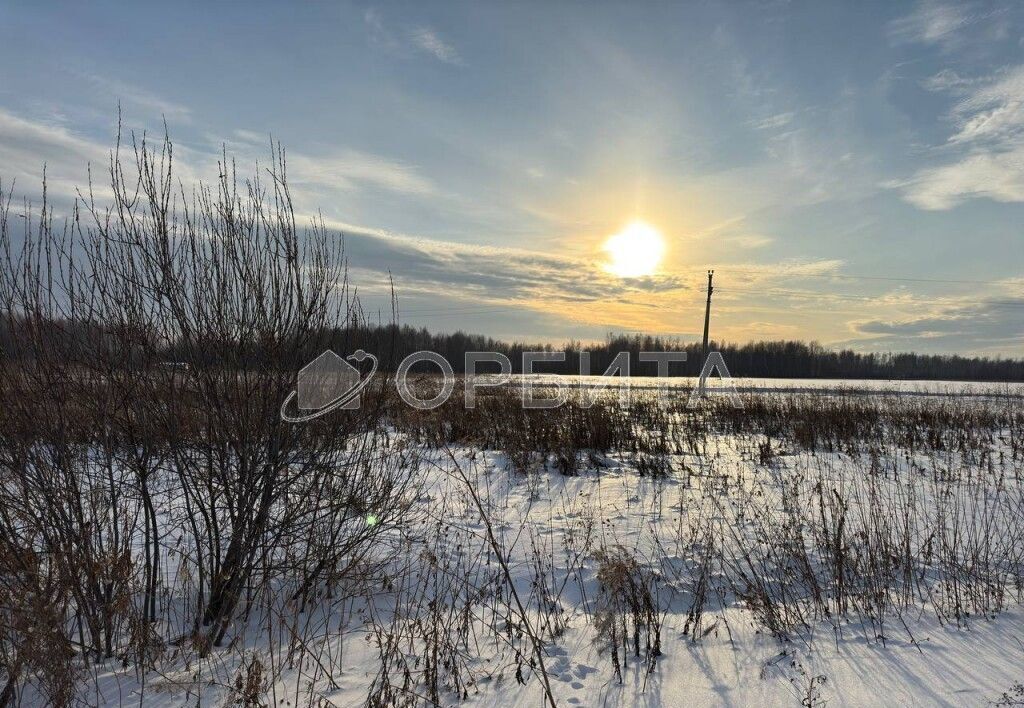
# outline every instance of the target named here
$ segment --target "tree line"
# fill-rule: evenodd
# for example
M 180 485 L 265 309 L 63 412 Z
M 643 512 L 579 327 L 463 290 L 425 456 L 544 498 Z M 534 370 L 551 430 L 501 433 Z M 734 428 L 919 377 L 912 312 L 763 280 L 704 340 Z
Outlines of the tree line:
M 445 357 L 457 373 L 465 373 L 465 352 L 481 351 L 502 353 L 510 359 L 514 373 L 522 373 L 522 352 L 565 352 L 564 362 L 543 362 L 535 366 L 536 371 L 563 374 L 580 374 L 580 352 L 589 352 L 590 374 L 602 374 L 620 352 L 630 351 L 632 375 L 656 375 L 656 363 L 638 361 L 639 352 L 686 352 L 686 361 L 670 365 L 670 374 L 676 376 L 697 376 L 704 362 L 701 343 L 648 335 L 608 335 L 603 342 L 592 344 L 570 341 L 561 346 L 523 342 L 506 342 L 482 335 L 462 332 L 436 333 L 406 325 L 375 325 L 363 324 L 325 337 L 337 352 L 346 353 L 361 348 L 380 356 L 382 368 L 393 370 L 406 355 L 422 350 L 434 351 Z M 850 350 L 832 350 L 816 342 L 780 341 L 743 343 L 712 342 L 708 349 L 721 352 L 732 376 L 779 378 L 897 379 L 912 380 L 968 380 L 1002 382 L 1024 382 L 1024 360 L 940 354 L 899 353 L 863 353 Z M 494 365 L 487 371 L 497 371 Z
M 345 355 L 360 348 L 377 356 L 384 371 L 394 371 L 402 359 L 415 352 L 425 350 L 439 353 L 447 359 L 456 373 L 465 373 L 466 352 L 497 352 L 509 357 L 514 373 L 522 373 L 523 352 L 564 352 L 564 361 L 549 361 L 535 364 L 536 372 L 574 375 L 587 370 L 585 362 L 581 370 L 581 353 L 589 352 L 589 374 L 602 375 L 620 352 L 630 352 L 631 375 L 655 376 L 657 364 L 639 361 L 639 352 L 686 352 L 686 361 L 670 364 L 671 376 L 698 376 L 704 361 L 700 343 L 647 335 L 608 335 L 602 343 L 586 344 L 571 340 L 560 346 L 519 341 L 507 342 L 483 335 L 462 332 L 438 333 L 408 325 L 367 323 L 356 311 L 350 327 L 318 332 L 311 340 Z M 957 381 L 1024 382 L 1024 359 L 975 357 L 953 354 L 889 353 L 864 353 L 846 349 L 834 350 L 813 341 L 778 340 L 743 343 L 711 342 L 709 350 L 721 352 L 732 376 L 775 378 L 932 380 Z M 224 348 L 216 343 L 181 339 L 155 346 L 163 363 L 194 362 L 205 355 L 208 364 L 224 364 L 214 360 Z M 0 357 L 19 358 L 26 355 L 21 329 L 28 324 L 16 318 L 10 318 L 0 325 Z M 93 340 L 102 333 L 84 333 L 82 323 L 51 324 L 56 331 L 50 335 L 70 339 Z M 293 346 L 290 360 L 281 363 L 296 371 L 320 353 L 314 346 Z M 234 355 L 252 363 L 267 358 L 256 341 L 234 344 Z M 497 372 L 497 366 L 482 362 L 480 372 Z M 155 333 L 137 332 L 133 337 L 141 342 Z M 129 352 L 122 361 L 128 363 L 134 361 Z

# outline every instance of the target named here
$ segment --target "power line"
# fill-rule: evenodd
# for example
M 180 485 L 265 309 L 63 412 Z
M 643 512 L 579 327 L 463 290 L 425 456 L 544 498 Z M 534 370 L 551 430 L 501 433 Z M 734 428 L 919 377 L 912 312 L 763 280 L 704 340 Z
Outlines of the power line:
M 817 292 L 788 290 L 777 288 L 750 288 L 727 286 L 715 288 L 720 292 L 768 295 L 775 295 L 781 297 L 815 299 L 832 299 L 852 301 L 874 302 L 886 297 L 875 295 L 858 295 L 850 293 Z M 944 304 L 952 306 L 961 305 L 968 305 L 1014 307 L 1024 307 L 1024 300 L 974 300 L 952 299 L 944 302 L 939 299 L 904 298 L 893 302 L 894 305 L 905 304 L 928 305 Z
M 773 270 L 789 277 L 800 278 L 814 278 L 860 280 L 892 282 L 910 282 L 944 284 L 995 285 L 1001 281 L 995 280 L 955 279 L 930 278 L 899 276 L 874 276 L 851 274 L 823 273 L 804 273 L 792 270 L 786 271 L 784 265 Z M 754 269 L 730 269 L 725 272 L 732 273 L 740 273 L 762 275 L 770 273 L 769 269 L 762 270 Z

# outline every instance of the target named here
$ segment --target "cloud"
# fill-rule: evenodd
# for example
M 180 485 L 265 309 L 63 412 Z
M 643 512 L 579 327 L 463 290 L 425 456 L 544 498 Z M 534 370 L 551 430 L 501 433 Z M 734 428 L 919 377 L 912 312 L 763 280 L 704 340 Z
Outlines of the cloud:
M 53 197 L 73 199 L 77 187 L 85 185 L 88 164 L 106 166 L 109 156 L 109 149 L 72 132 L 62 125 L 26 119 L 0 108 L 0 175 L 5 181 L 5 190 L 10 186 L 5 180 L 14 179 L 21 181 L 21 191 L 31 194 L 37 191 L 45 164 L 49 191 Z
M 959 129 L 949 140 L 953 143 L 969 143 L 990 142 L 999 145 L 1011 141 L 1017 142 L 1024 137 L 1024 64 L 1009 69 L 1001 77 L 982 86 L 973 92 L 956 107 L 953 114 Z
M 626 283 L 602 271 L 600 264 L 552 254 L 431 240 L 393 234 L 337 222 L 330 226 L 345 234 L 348 257 L 369 283 L 385 283 L 390 271 L 404 292 L 469 299 L 473 302 L 501 302 L 539 309 L 564 307 L 565 303 L 597 303 L 618 299 L 642 301 L 655 294 L 678 290 L 686 286 L 671 276 L 636 279 Z M 0 109 L 0 164 L 6 189 L 11 177 L 19 179 L 19 192 L 35 193 L 46 162 L 51 197 L 71 200 L 77 187 L 85 185 L 87 163 L 103 166 L 97 173 L 97 196 L 105 198 L 105 168 L 110 155 L 108 146 L 74 133 L 62 125 L 31 120 Z M 335 189 L 379 188 L 414 195 L 434 194 L 434 185 L 419 174 L 413 166 L 368 153 L 348 149 L 318 157 L 290 152 L 288 158 L 289 178 L 296 192 L 316 187 Z M 216 154 L 176 148 L 175 173 L 189 187 L 198 177 L 214 175 Z M 242 152 L 242 160 L 254 155 L 263 138 L 255 132 L 235 131 L 230 146 Z
M 114 78 L 74 71 L 82 78 L 100 93 L 119 102 L 135 106 L 141 109 L 158 114 L 172 124 L 188 124 L 192 122 L 191 109 L 179 103 L 167 100 L 149 91 Z
M 352 150 L 346 150 L 330 154 L 315 156 L 289 152 L 288 157 L 289 176 L 297 187 L 310 185 L 345 190 L 369 186 L 403 194 L 422 195 L 434 194 L 436 190 L 432 182 L 419 174 L 414 166 L 373 154 Z
M 741 234 L 726 237 L 725 240 L 732 246 L 739 249 L 748 250 L 762 248 L 774 243 L 775 239 L 769 236 L 755 233 Z
M 0 108 L 0 177 L 6 190 L 15 179 L 19 192 L 37 200 L 45 164 L 49 199 L 61 210 L 70 205 L 79 189 L 87 189 L 91 164 L 95 197 L 102 199 L 110 198 L 108 167 L 111 142 L 101 142 L 75 133 L 59 122 L 29 119 Z M 289 178 L 298 208 L 312 210 L 341 192 L 379 190 L 416 197 L 433 197 L 439 194 L 432 181 L 421 175 L 415 166 L 374 154 L 349 149 L 331 151 L 319 156 L 289 151 L 287 158 Z M 240 164 L 256 162 L 258 157 L 268 157 L 269 136 L 241 129 L 233 132 L 229 140 L 212 140 L 208 149 L 196 149 L 185 143 L 175 143 L 174 176 L 189 188 L 200 180 L 213 181 L 218 174 L 219 146 L 226 141 L 231 153 L 239 158 Z M 111 139 L 116 128 L 111 126 Z
M 375 8 L 370 7 L 364 13 L 364 22 L 369 31 L 371 40 L 375 43 L 382 46 L 393 46 L 395 43 L 394 38 L 384 25 L 383 19 L 379 11 Z
M 783 128 L 789 125 L 793 120 L 795 116 L 795 112 L 782 112 L 754 122 L 752 126 L 759 130 L 773 130 Z
M 891 21 L 888 26 L 889 37 L 896 43 L 924 43 L 929 44 L 954 42 L 958 32 L 976 21 L 977 17 L 968 12 L 968 6 L 961 4 L 948 4 L 926 0 L 919 3 L 911 14 Z
M 680 323 L 701 323 L 703 278 L 690 271 L 626 280 L 610 275 L 594 257 L 425 239 L 336 222 L 327 226 L 344 234 L 354 284 L 373 301 L 386 305 L 390 292 L 389 280 L 392 276 L 401 302 L 421 308 L 414 318 L 433 327 L 474 327 L 495 333 L 495 324 L 515 322 L 521 334 L 542 323 L 551 336 L 598 336 L 607 331 L 629 329 L 678 334 Z M 429 193 L 433 187 L 413 166 L 371 154 L 346 149 L 315 159 L 308 154 L 288 153 L 289 173 L 297 198 L 301 195 L 300 209 L 312 208 L 322 199 L 321 190 L 380 188 L 415 194 Z M 77 170 L 77 175 L 53 190 L 69 193 L 84 180 L 84 162 L 106 164 L 108 149 L 61 126 L 34 122 L 0 111 L 0 158 L 7 174 L 11 168 L 50 160 L 63 171 Z M 795 275 L 830 273 L 841 265 L 836 260 L 743 265 L 745 283 L 772 284 Z M 211 146 L 209 151 L 176 149 L 175 171 L 188 187 L 199 176 L 213 176 L 217 155 Z M 233 132 L 229 146 L 243 162 L 256 155 L 265 138 L 245 130 Z M 756 248 L 765 237 L 745 227 L 718 236 Z M 500 318 L 486 309 L 501 308 Z
M 886 299 L 889 303 L 876 316 L 851 321 L 850 326 L 858 337 L 841 343 L 863 349 L 898 351 L 924 351 L 1006 355 L 1011 352 L 1024 353 L 1024 299 L 1021 295 L 1024 277 L 1001 279 L 990 284 L 985 294 L 951 295 L 940 296 L 926 302 L 903 291 L 892 292 Z
M 804 279 L 815 279 L 837 274 L 844 264 L 844 261 L 837 259 L 810 260 L 806 259 L 790 259 L 777 262 L 745 262 L 733 263 L 723 268 L 725 272 L 742 277 L 742 288 L 784 285 L 789 286 Z M 826 297 L 824 293 L 817 291 L 786 290 L 781 292 L 798 296 L 808 295 Z M 737 287 L 736 292 L 744 292 Z
M 345 253 L 351 265 L 351 280 L 366 302 L 388 305 L 392 278 L 399 301 L 399 313 L 435 326 L 426 311 L 448 317 L 461 312 L 468 316 L 460 320 L 440 319 L 441 326 L 475 326 L 491 333 L 514 317 L 528 313 L 552 326 L 589 328 L 573 332 L 590 338 L 611 331 L 631 330 L 690 336 L 680 325 L 702 325 L 706 276 L 702 269 L 685 269 L 638 279 L 621 279 L 607 272 L 601 263 L 591 257 L 426 239 L 329 220 L 327 228 L 345 234 Z M 819 278 L 838 271 L 843 262 L 834 260 L 790 260 L 774 263 L 740 263 L 727 265 L 723 271 L 732 278 L 726 283 L 720 303 L 727 311 L 742 313 L 733 330 L 738 337 L 748 337 L 744 323 L 751 310 L 765 312 L 764 293 L 805 278 Z M 820 291 L 797 292 L 799 303 L 828 300 Z M 504 314 L 467 318 L 475 312 L 492 312 L 497 308 Z M 789 302 L 778 311 L 792 314 Z M 523 327 L 533 326 L 524 319 Z
M 255 131 L 243 129 L 236 129 L 233 134 L 235 138 L 243 142 L 253 144 L 263 144 L 270 145 L 270 138 L 268 135 L 259 133 Z
M 570 336 L 594 337 L 629 328 L 655 333 L 678 333 L 680 305 L 703 302 L 694 292 L 695 282 L 690 276 L 664 274 L 626 280 L 613 276 L 594 260 L 553 253 L 426 239 L 337 222 L 327 222 L 328 228 L 343 233 L 351 280 L 365 303 L 387 307 L 393 280 L 402 319 L 409 317 L 434 327 L 474 327 L 492 333 L 514 321 L 523 327 L 515 337 L 542 323 L 555 342 Z
M 990 298 L 977 302 L 942 307 L 939 312 L 898 319 L 872 319 L 853 323 L 854 330 L 865 339 L 859 340 L 874 349 L 951 351 L 966 352 L 992 352 L 1024 351 L 1024 297 L 1002 299 Z
M 419 292 L 431 292 L 448 297 L 459 295 L 474 302 L 535 303 L 544 310 L 544 303 L 599 302 L 620 299 L 641 301 L 654 295 L 690 289 L 687 280 L 671 274 L 624 280 L 607 273 L 598 262 L 549 253 L 435 240 L 392 234 L 373 229 L 335 222 L 327 225 L 345 234 L 346 255 L 355 267 L 370 274 L 393 273 L 397 286 Z
M 966 78 L 961 76 L 955 71 L 946 67 L 923 81 L 922 86 L 926 89 L 933 92 L 956 91 L 964 89 L 977 84 L 979 80 L 975 78 Z
M 397 54 L 409 54 L 413 51 L 427 54 L 441 62 L 456 65 L 462 65 L 462 59 L 455 46 L 441 37 L 437 31 L 427 26 L 416 27 L 404 32 L 392 31 L 379 10 L 371 7 L 364 12 L 363 19 L 371 42 L 375 45 Z
M 924 210 L 947 210 L 971 198 L 985 198 L 1001 202 L 1024 202 L 1024 64 L 1006 69 L 987 79 L 965 84 L 954 74 L 943 75 L 931 85 L 959 91 L 970 87 L 949 114 L 955 130 L 947 140 L 947 148 L 959 154 L 951 163 L 920 169 L 910 179 L 889 182 L 886 186 L 900 189 L 908 202 Z
M 451 64 L 462 64 L 461 58 L 453 45 L 443 40 L 433 29 L 426 27 L 420 27 L 410 32 L 410 37 L 414 45 L 423 51 L 433 56 L 440 61 Z
M 695 236 L 704 239 L 719 245 L 730 251 L 741 250 L 749 250 L 762 248 L 775 242 L 773 237 L 751 229 L 745 217 L 734 217 L 720 223 L 716 224 Z
M 341 149 L 314 155 L 293 151 L 287 151 L 287 162 L 289 181 L 297 190 L 312 188 L 348 191 L 366 188 L 377 188 L 400 194 L 419 195 L 433 195 L 438 193 L 432 181 L 420 174 L 416 166 L 375 154 L 351 149 Z M 247 129 L 235 129 L 227 142 L 233 153 L 241 157 L 254 160 L 265 153 L 271 143 L 271 137 Z M 219 145 L 223 140 L 211 138 L 211 142 Z
M 995 153 L 977 152 L 951 164 L 919 171 L 909 180 L 901 182 L 891 182 L 887 185 L 902 187 L 906 201 L 924 210 L 948 210 L 971 198 L 986 198 L 1000 202 L 1024 202 L 1024 145 L 1009 150 Z

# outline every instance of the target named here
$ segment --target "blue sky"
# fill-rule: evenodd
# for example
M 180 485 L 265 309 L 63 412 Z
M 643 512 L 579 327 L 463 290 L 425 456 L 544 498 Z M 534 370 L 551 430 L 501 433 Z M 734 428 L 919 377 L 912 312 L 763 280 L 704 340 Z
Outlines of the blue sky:
M 530 340 L 601 339 L 608 331 L 639 330 L 694 339 L 702 328 L 705 270 L 717 271 L 712 335 L 732 341 L 792 337 L 865 350 L 952 351 L 1020 356 L 1024 349 L 1024 4 L 918 2 L 486 3 L 150 4 L 0 2 L 0 175 L 32 195 L 46 162 L 51 191 L 67 193 L 86 179 L 86 163 L 104 166 L 114 137 L 118 103 L 130 128 L 158 131 L 167 118 L 183 181 L 209 178 L 223 145 L 245 166 L 267 157 L 269 134 L 285 145 L 298 208 L 344 232 L 355 281 L 370 311 L 383 304 L 391 270 L 404 323 Z M 603 241 L 637 218 L 662 231 L 668 251 L 656 274 L 622 279 L 607 270 Z

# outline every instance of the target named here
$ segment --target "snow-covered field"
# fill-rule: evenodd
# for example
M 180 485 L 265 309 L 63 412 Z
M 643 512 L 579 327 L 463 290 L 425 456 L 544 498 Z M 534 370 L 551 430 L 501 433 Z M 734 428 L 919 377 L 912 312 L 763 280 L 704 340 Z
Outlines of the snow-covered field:
M 742 377 L 732 377 L 731 384 L 740 392 L 880 394 L 881 393 L 911 395 L 1024 397 L 1024 383 L 1010 382 L 990 382 L 878 379 L 853 380 L 849 379 L 789 379 Z M 619 386 L 620 380 L 613 376 L 565 376 L 541 374 L 533 374 L 527 377 L 516 375 L 512 380 L 517 383 L 525 378 L 544 385 L 566 384 L 599 387 Z M 693 388 L 698 382 L 697 377 L 671 377 L 665 378 L 633 376 L 627 380 L 631 388 L 640 390 L 666 386 L 670 388 Z M 713 374 L 709 385 L 723 385 Z
M 798 419 L 786 421 L 760 411 L 756 422 L 689 430 L 678 411 L 659 418 L 661 429 L 637 431 L 645 445 L 579 453 L 576 474 L 564 474 L 544 451 L 525 469 L 515 467 L 507 452 L 454 441 L 426 443 L 400 424 L 388 433 L 389 446 L 400 448 L 414 478 L 408 509 L 384 525 L 359 580 L 342 578 L 300 606 L 278 585 L 262 590 L 233 624 L 223 644 L 204 656 L 185 645 L 168 645 L 148 670 L 113 659 L 93 664 L 82 677 L 79 695 L 82 702 L 169 706 L 230 704 L 250 694 L 266 705 L 459 704 L 487 706 L 683 706 L 759 706 L 986 705 L 1013 698 L 1014 686 L 1024 680 L 1024 587 L 1024 497 L 1019 386 L 889 382 L 843 382 L 842 388 L 868 393 L 865 420 L 906 407 L 907 425 L 873 436 L 839 429 L 817 391 L 835 393 L 826 383 L 747 381 L 748 405 L 766 395 L 781 412 L 789 395 L 799 398 Z M 191 586 L 175 508 L 161 514 L 166 550 L 179 555 L 164 574 L 163 601 L 174 606 L 178 589 Z M 369 508 L 366 525 L 388 515 Z M 955 400 L 952 387 L 974 394 Z M 990 415 L 960 419 L 979 409 Z

